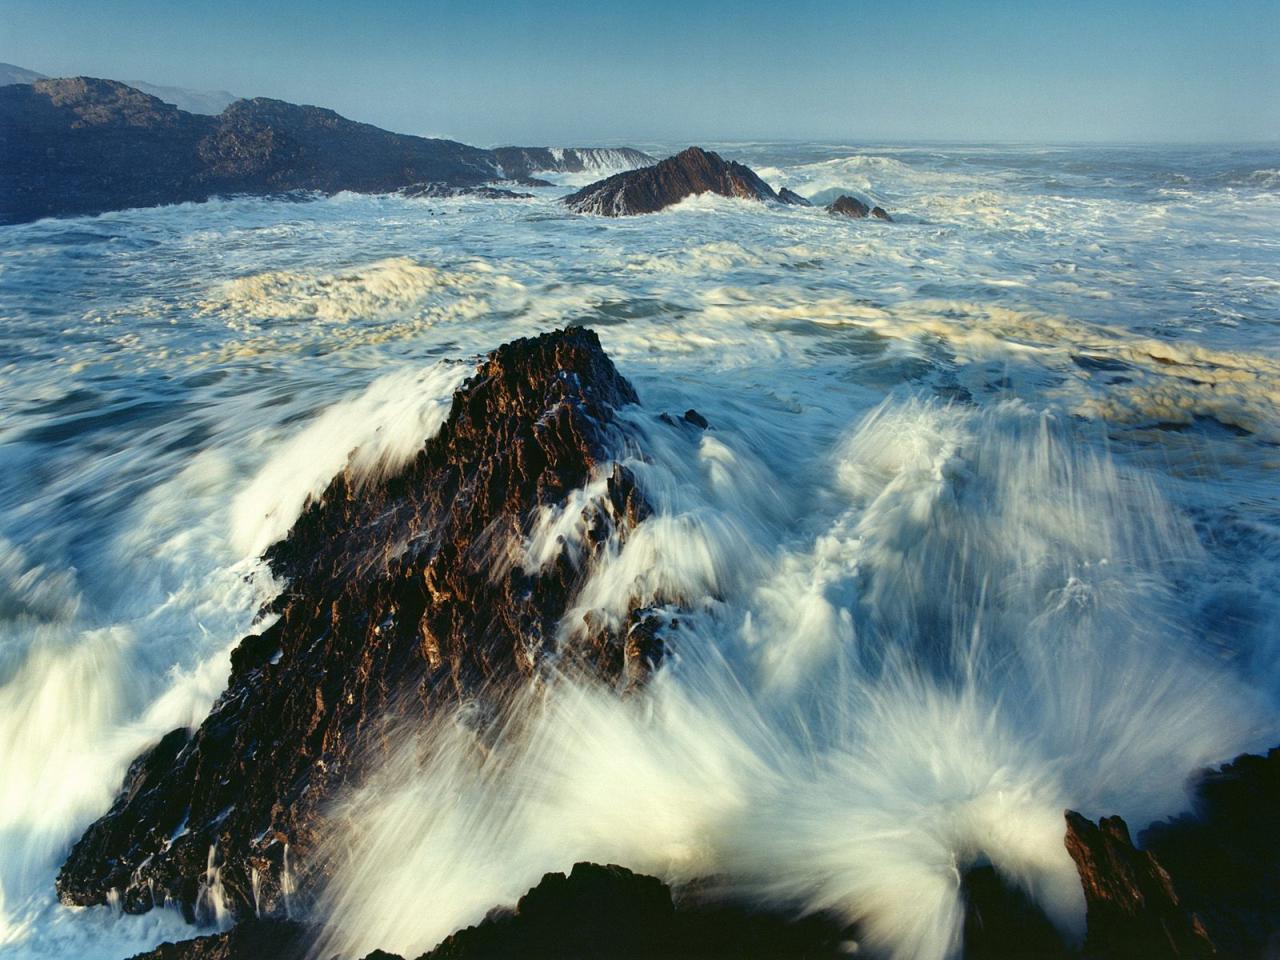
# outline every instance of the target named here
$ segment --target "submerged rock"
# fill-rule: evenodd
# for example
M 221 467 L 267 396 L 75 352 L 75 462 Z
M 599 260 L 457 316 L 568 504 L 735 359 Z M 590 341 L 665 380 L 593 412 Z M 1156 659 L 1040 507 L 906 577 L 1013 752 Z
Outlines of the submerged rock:
M 833 202 L 825 207 L 827 213 L 834 216 L 841 216 L 858 219 L 863 219 L 869 216 L 890 222 L 892 218 L 881 206 L 870 207 L 865 203 L 853 197 L 846 195 L 842 195 Z
M 777 198 L 782 204 L 809 207 L 813 205 L 809 200 L 789 189 L 783 186 L 778 192 Z
M 324 802 L 360 772 L 361 748 L 378 739 L 381 721 L 393 709 L 428 716 L 459 702 L 497 703 L 504 689 L 533 675 L 555 642 L 557 630 L 593 554 L 615 532 L 639 522 L 649 510 L 628 472 L 615 464 L 604 500 L 583 513 L 589 530 L 580 555 L 565 550 L 533 573 L 514 560 L 517 545 L 539 507 L 561 503 L 610 459 L 620 443 L 613 411 L 638 399 L 589 330 L 572 328 L 507 344 L 492 353 L 456 394 L 446 424 L 401 471 L 379 480 L 342 473 L 305 509 L 286 538 L 266 551 L 272 571 L 288 585 L 275 604 L 279 620 L 235 649 L 229 686 L 193 736 L 175 732 L 135 764 L 116 803 L 77 842 L 56 880 L 63 903 L 96 905 L 118 890 L 124 910 L 140 912 L 171 897 L 193 914 L 212 909 L 243 916 L 274 911 L 292 891 L 306 897 L 306 859 Z M 596 675 L 625 685 L 630 647 L 645 658 L 630 669 L 643 675 L 661 655 L 660 644 L 633 643 L 627 634 L 647 616 L 638 610 L 617 636 L 600 626 L 561 658 L 578 659 Z
M 777 200 L 775 192 L 747 166 L 721 158 L 718 154 L 696 147 L 689 148 L 654 165 L 616 175 L 590 185 L 564 198 L 563 202 L 576 212 L 618 216 L 657 212 L 688 197 L 705 193 L 757 200 Z

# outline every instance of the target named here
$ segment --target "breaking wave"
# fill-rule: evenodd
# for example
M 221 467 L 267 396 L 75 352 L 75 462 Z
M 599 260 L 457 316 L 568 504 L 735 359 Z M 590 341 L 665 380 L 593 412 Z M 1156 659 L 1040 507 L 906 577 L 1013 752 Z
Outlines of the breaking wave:
M 412 956 L 577 859 L 625 863 L 679 885 L 710 876 L 723 892 L 803 912 L 830 909 L 857 923 L 863 944 L 897 958 L 954 956 L 964 915 L 959 890 L 964 870 L 987 862 L 1038 899 L 1064 931 L 1083 931 L 1083 896 L 1062 840 L 1064 807 L 1116 811 L 1141 823 L 1185 802 L 1185 778 L 1197 767 L 1276 733 L 1261 695 L 1210 657 L 1190 629 L 1178 582 L 1205 560 L 1191 527 L 1142 476 L 1125 474 L 1104 456 L 1081 452 L 1062 425 L 1011 402 L 982 412 L 910 400 L 885 402 L 840 439 L 796 498 L 822 506 L 799 523 L 777 497 L 778 479 L 751 446 L 720 430 L 690 442 L 676 429 L 648 426 L 627 464 L 658 509 L 597 566 L 562 628 L 568 636 L 585 615 L 610 617 L 666 599 L 668 661 L 644 692 L 626 698 L 559 670 L 515 697 L 496 730 L 465 712 L 404 736 L 404 748 L 334 814 L 333 878 L 320 913 L 331 919 L 325 949 L 357 955 L 377 945 Z

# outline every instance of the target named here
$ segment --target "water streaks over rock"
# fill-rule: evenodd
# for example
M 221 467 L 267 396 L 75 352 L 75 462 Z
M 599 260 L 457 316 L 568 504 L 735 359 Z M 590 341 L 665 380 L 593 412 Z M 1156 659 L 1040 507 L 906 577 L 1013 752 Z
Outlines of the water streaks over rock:
M 570 329 L 504 345 L 489 356 L 459 391 L 441 431 L 399 473 L 371 480 L 347 469 L 305 510 L 287 537 L 266 552 L 272 570 L 289 585 L 275 603 L 278 621 L 234 650 L 230 685 L 193 737 L 177 730 L 134 765 L 113 808 L 76 845 L 58 878 L 59 895 L 69 904 L 103 903 L 117 889 L 125 910 L 138 913 L 171 898 L 199 913 L 215 888 L 222 909 L 239 916 L 291 907 L 289 900 L 322 803 L 359 772 L 358 751 L 393 705 L 429 716 L 449 703 L 477 699 L 532 675 L 553 650 L 557 629 L 591 555 L 558 553 L 534 571 L 512 561 L 519 538 L 540 506 L 558 504 L 605 467 L 618 440 L 613 411 L 638 399 L 587 329 Z M 627 472 L 616 467 L 605 481 L 608 495 L 584 514 L 594 546 L 645 510 Z M 624 641 L 603 631 L 588 631 L 576 653 L 606 678 L 621 678 L 626 670 Z

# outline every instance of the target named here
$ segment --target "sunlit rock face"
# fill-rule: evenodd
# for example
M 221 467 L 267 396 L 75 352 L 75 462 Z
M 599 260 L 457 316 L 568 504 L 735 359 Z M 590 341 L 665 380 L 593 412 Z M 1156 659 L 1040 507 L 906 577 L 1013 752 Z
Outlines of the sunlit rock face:
M 588 186 L 564 199 L 564 203 L 577 212 L 613 216 L 653 213 L 694 195 L 712 193 L 728 197 L 758 200 L 777 200 L 775 192 L 749 168 L 742 164 L 725 160 L 716 153 L 696 147 L 689 148 L 652 166 L 618 174 Z
M 266 552 L 273 572 L 287 585 L 273 606 L 280 617 L 260 635 L 247 636 L 233 652 L 230 685 L 193 737 L 177 730 L 134 765 L 114 806 L 79 840 L 57 879 L 65 903 L 103 904 L 116 889 L 126 910 L 138 913 L 172 898 L 190 913 L 222 918 L 286 909 L 305 878 L 304 862 L 322 804 L 360 772 L 358 757 L 378 753 L 380 724 L 388 715 L 429 717 L 465 700 L 474 705 L 478 722 L 501 701 L 503 691 L 532 677 L 552 651 L 599 677 L 620 683 L 643 676 L 662 652 L 638 609 L 620 630 L 597 624 L 579 633 L 572 649 L 555 651 L 557 629 L 596 550 L 640 520 L 648 509 L 625 469 L 608 465 L 621 440 L 613 411 L 638 399 L 589 330 L 573 328 L 507 344 L 492 353 L 455 395 L 448 420 L 407 466 L 385 477 L 347 468 L 306 508 L 287 536 Z M 556 508 L 597 474 L 605 495 L 577 509 L 585 545 L 571 552 L 551 544 L 535 564 L 520 561 L 520 545 L 541 507 Z

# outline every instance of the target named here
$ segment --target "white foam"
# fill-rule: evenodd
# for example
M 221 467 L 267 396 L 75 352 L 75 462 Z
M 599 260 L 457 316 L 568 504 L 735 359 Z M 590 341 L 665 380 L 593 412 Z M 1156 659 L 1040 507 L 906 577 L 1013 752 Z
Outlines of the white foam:
M 426 440 L 435 435 L 448 417 L 454 391 L 472 370 L 470 365 L 444 362 L 424 368 L 400 370 L 380 377 L 358 396 L 331 406 L 307 426 L 278 447 L 246 489 L 236 497 L 232 515 L 232 540 L 244 557 L 255 557 L 287 533 L 309 500 L 320 495 L 335 475 L 346 469 L 358 481 L 370 482 L 397 470 L 422 448 Z M 259 443 L 280 443 L 277 435 L 259 439 Z

